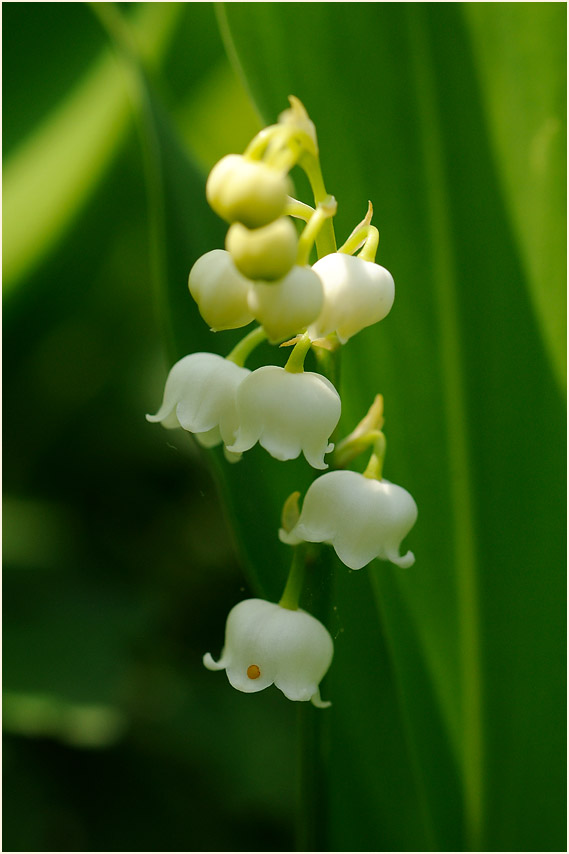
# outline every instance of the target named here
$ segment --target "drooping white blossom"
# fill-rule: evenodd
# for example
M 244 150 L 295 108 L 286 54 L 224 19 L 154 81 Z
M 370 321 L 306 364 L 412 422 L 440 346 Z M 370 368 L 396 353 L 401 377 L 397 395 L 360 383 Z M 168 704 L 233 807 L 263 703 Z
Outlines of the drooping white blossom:
M 328 543 L 332 545 L 341 561 L 350 568 L 355 570 L 363 567 L 375 558 L 386 560 L 405 568 L 411 566 L 416 558 L 410 550 L 403 557 L 400 553 L 401 542 L 414 525 L 418 513 L 415 501 L 406 490 L 386 480 L 376 480 L 352 471 L 333 471 L 325 474 L 315 480 L 307 490 L 299 519 L 290 532 L 280 529 L 279 536 L 282 541 L 292 545 L 305 541 Z
M 356 256 L 339 253 L 333 253 L 323 257 L 314 264 L 312 268 L 322 281 L 324 296 L 322 311 L 308 330 L 313 340 L 335 333 L 342 344 L 358 332 L 386 317 L 394 303 L 394 282 L 392 276 L 384 267 Z
M 248 324 L 255 318 L 248 305 L 248 295 L 251 284 L 237 269 L 229 252 L 219 249 L 215 249 L 200 257 L 193 266 L 189 274 L 188 285 L 191 294 L 197 304 L 202 317 L 213 331 L 218 331 L 239 328 Z
M 340 418 L 341 410 L 341 399 L 331 382 L 319 374 L 311 372 L 292 373 L 278 366 L 264 366 L 250 373 L 238 387 L 236 401 L 238 426 L 235 441 L 227 447 L 230 452 L 242 453 L 254 446 L 257 442 L 278 460 L 294 459 L 302 452 L 311 466 L 318 469 L 328 468 L 323 456 L 334 448 L 329 439 Z
M 249 599 L 238 603 L 229 613 L 226 625 L 225 643 L 219 661 L 215 661 L 209 652 L 204 656 L 203 663 L 209 670 L 226 670 L 229 681 L 234 688 L 245 693 L 257 693 L 274 683 L 288 699 L 296 701 L 312 701 L 318 708 L 331 705 L 320 700 L 319 684 L 330 666 L 333 655 L 333 641 L 327 629 L 314 617 L 302 610 L 290 610 L 262 599 Z
M 163 402 L 156 415 L 146 415 L 147 421 L 160 422 L 168 429 L 180 427 L 195 435 L 196 439 L 205 447 L 212 447 L 222 442 L 227 446 L 234 441 L 238 425 L 236 406 L 236 392 L 250 371 L 216 354 L 201 352 L 186 356 L 173 365 L 166 381 Z
M 321 310 L 323 302 L 322 282 L 310 267 L 294 266 L 283 279 L 269 284 L 254 282 L 249 292 L 249 307 L 257 321 L 263 325 L 269 339 L 273 343 L 284 340 L 304 331 L 316 318 Z

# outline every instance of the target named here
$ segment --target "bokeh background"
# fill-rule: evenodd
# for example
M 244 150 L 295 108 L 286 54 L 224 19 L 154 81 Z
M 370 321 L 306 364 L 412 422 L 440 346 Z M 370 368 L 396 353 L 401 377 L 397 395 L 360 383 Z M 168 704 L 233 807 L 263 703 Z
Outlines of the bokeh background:
M 4 255 L 3 603 L 4 850 L 300 850 L 562 850 L 565 846 L 565 342 L 565 4 L 418 4 L 4 3 L 3 7 Z M 384 565 L 349 575 L 325 556 L 315 570 L 304 605 L 326 621 L 336 640 L 336 660 L 322 692 L 335 702 L 328 715 L 290 703 L 275 689 L 248 697 L 230 689 L 224 676 L 203 670 L 202 654 L 220 652 L 226 614 L 237 600 L 255 594 L 278 597 L 290 554 L 274 537 L 282 498 L 310 481 L 301 461 L 280 466 L 256 449 L 228 473 L 220 454 L 202 452 L 189 437 L 148 425 L 143 416 L 158 407 L 167 370 L 177 357 L 204 348 L 226 353 L 240 334 L 210 335 L 186 292 L 187 272 L 200 254 L 223 245 L 224 227 L 207 208 L 203 197 L 206 170 L 225 153 L 242 150 L 258 128 L 276 119 L 291 92 L 303 99 L 317 125 L 327 186 L 338 199 L 337 234 L 347 236 L 373 198 L 381 240 L 378 261 L 394 272 L 398 307 L 379 334 L 367 329 L 346 350 L 343 374 L 344 428 L 350 430 L 380 389 L 387 399 L 388 477 L 411 489 L 422 512 L 409 544 L 418 556 L 413 575 L 403 577 Z M 284 360 L 266 345 L 257 363 Z
M 254 705 L 202 667 L 201 656 L 209 649 L 218 655 L 227 611 L 248 590 L 210 471 L 190 439 L 149 425 L 143 416 L 159 405 L 168 358 L 153 294 L 144 165 L 129 82 L 109 47 L 109 38 L 91 8 L 82 3 L 22 4 L 4 6 L 4 254 L 7 273 L 15 252 L 17 273 L 4 281 L 4 775 L 3 850 L 214 850 L 291 848 L 295 769 L 294 744 L 296 709 L 276 692 L 265 692 Z M 124 16 L 139 21 L 150 50 L 160 40 L 156 64 L 162 96 L 182 135 L 213 162 L 230 146 L 243 147 L 259 125 L 227 62 L 211 4 L 125 4 Z M 34 140 L 37 146 L 21 169 L 39 171 L 27 197 L 11 171 Z M 85 80 L 99 74 L 92 97 L 80 107 L 71 102 L 87 97 Z M 183 271 L 213 242 L 179 259 Z M 93 110 L 101 124 L 76 127 Z M 48 232 L 37 251 L 32 228 Z M 186 272 L 175 284 L 187 302 Z M 230 126 L 229 138 L 219 114 L 219 97 Z M 186 335 L 188 352 L 193 346 L 190 329 Z M 14 224 L 11 202 L 20 219 Z

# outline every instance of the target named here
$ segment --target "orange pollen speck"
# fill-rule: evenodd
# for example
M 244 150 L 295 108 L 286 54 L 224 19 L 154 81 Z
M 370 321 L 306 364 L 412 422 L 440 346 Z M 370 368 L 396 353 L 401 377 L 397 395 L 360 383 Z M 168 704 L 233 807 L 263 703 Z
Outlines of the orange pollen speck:
M 250 665 L 247 670 L 247 674 L 248 678 L 253 680 L 259 678 L 261 674 L 260 668 L 256 665 Z

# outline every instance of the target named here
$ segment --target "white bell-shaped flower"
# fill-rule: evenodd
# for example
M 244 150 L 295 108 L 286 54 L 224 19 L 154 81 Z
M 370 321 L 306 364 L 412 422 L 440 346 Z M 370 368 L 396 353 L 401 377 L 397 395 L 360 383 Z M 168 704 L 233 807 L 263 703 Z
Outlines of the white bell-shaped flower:
M 226 670 L 229 681 L 234 688 L 245 693 L 256 693 L 275 683 L 288 699 L 296 701 L 311 701 L 318 707 L 330 706 L 320 700 L 319 684 L 330 666 L 333 656 L 333 641 L 327 629 L 314 617 L 302 610 L 290 610 L 262 599 L 249 599 L 238 603 L 230 612 L 227 619 L 225 641 L 220 660 L 216 662 L 208 652 L 202 661 L 209 670 Z
M 355 256 L 339 253 L 332 253 L 320 259 L 313 265 L 313 269 L 321 279 L 324 292 L 324 301 L 321 313 L 308 331 L 313 340 L 324 337 L 335 332 L 342 344 L 358 332 L 386 317 L 394 302 L 394 282 L 390 273 L 382 266 Z
M 250 160 L 242 155 L 231 154 L 222 158 L 212 169 L 206 182 L 206 197 L 213 210 L 221 217 L 229 222 L 239 221 L 250 228 L 258 228 L 273 221 L 283 214 L 291 188 L 290 180 L 286 172 L 273 168 L 261 161 Z
M 333 444 L 329 444 L 329 438 L 339 420 L 341 412 L 341 402 L 337 391 L 327 379 L 319 374 L 311 372 L 292 373 L 278 366 L 264 366 L 250 373 L 239 386 L 236 397 L 238 427 L 235 440 L 227 449 L 234 453 L 242 453 L 252 447 L 258 442 L 275 458 L 282 461 L 297 458 L 302 451 L 311 466 L 318 469 L 328 468 L 323 458 L 325 454 L 333 450 Z
M 236 408 L 236 392 L 243 381 L 251 372 L 216 354 L 200 352 L 186 356 L 173 365 L 166 381 L 163 402 L 157 414 L 145 416 L 149 422 L 161 422 L 163 426 L 169 429 L 180 427 L 195 435 L 197 441 L 205 447 L 212 447 L 222 442 L 227 446 L 235 439 L 238 423 Z
M 294 545 L 304 541 L 329 543 L 333 546 L 339 558 L 345 565 L 354 570 L 362 568 L 375 558 L 384 559 L 405 568 L 411 566 L 415 559 L 412 551 L 400 556 L 400 544 L 416 522 L 418 511 L 415 501 L 406 490 L 385 480 L 376 480 L 352 471 L 334 471 L 317 478 L 307 490 L 300 516 L 295 526 L 288 532 L 281 528 L 279 535 L 281 541 Z
M 305 330 L 318 316 L 323 306 L 323 293 L 321 281 L 311 268 L 296 265 L 282 280 L 269 284 L 254 282 L 249 292 L 249 307 L 256 319 L 264 328 L 271 343 L 289 338 Z
M 248 306 L 248 296 L 251 282 L 242 275 L 236 267 L 229 252 L 219 249 L 215 249 L 200 257 L 193 266 L 189 274 L 188 285 L 191 294 L 197 304 L 202 317 L 213 331 L 225 330 L 243 327 L 253 320 L 254 316 Z

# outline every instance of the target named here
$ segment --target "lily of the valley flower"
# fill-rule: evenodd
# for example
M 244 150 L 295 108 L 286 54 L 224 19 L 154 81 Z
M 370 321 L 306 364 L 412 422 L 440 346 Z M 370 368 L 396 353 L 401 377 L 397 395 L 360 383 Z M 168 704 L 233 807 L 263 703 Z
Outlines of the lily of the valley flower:
M 328 468 L 323 455 L 332 452 L 334 445 L 329 443 L 329 438 L 339 420 L 341 412 L 341 401 L 336 389 L 325 377 L 313 372 L 292 373 L 278 366 L 264 366 L 250 373 L 238 387 L 236 397 L 238 427 L 235 440 L 227 449 L 234 453 L 242 453 L 252 447 L 258 442 L 277 460 L 295 459 L 302 452 L 311 466 L 318 469 Z
M 212 447 L 222 442 L 227 446 L 234 441 L 238 424 L 235 399 L 237 390 L 250 371 L 216 354 L 203 352 L 189 355 L 174 364 L 167 378 L 162 405 L 156 415 L 146 415 L 147 421 L 160 422 L 168 429 L 180 427 L 192 433 L 203 446 Z
M 311 268 L 295 265 L 283 279 L 272 283 L 253 282 L 249 294 L 249 307 L 255 318 L 264 328 L 270 341 L 274 343 L 291 337 L 302 331 L 317 318 L 323 306 L 323 293 L 321 281 Z
M 248 296 L 251 282 L 242 275 L 236 267 L 229 252 L 217 248 L 205 254 L 196 261 L 189 274 L 188 285 L 191 294 L 197 304 L 202 317 L 213 331 L 233 329 L 242 327 L 250 323 L 255 318 L 248 306 Z
M 333 655 L 333 641 L 326 628 L 314 617 L 302 610 L 291 610 L 260 599 L 250 599 L 238 603 L 229 613 L 226 625 L 225 643 L 219 661 L 215 661 L 209 652 L 203 657 L 203 664 L 210 670 L 226 670 L 229 681 L 234 688 L 245 693 L 254 693 L 262 690 L 274 683 L 288 699 L 296 701 L 309 701 L 319 707 L 330 706 L 320 699 L 319 684 L 330 666 Z
M 282 529 L 278 532 L 281 541 L 293 545 L 304 541 L 328 543 L 332 545 L 341 561 L 350 568 L 355 570 L 363 567 L 376 557 L 386 560 L 405 568 L 411 566 L 415 559 L 413 553 L 409 551 L 402 557 L 399 552 L 401 542 L 411 529 L 417 518 L 417 506 L 411 495 L 403 488 L 383 479 L 377 480 L 352 471 L 334 471 L 323 475 L 314 481 L 307 491 L 300 516 L 295 526 L 288 532 Z
M 342 344 L 358 332 L 386 317 L 394 303 L 394 282 L 390 273 L 381 266 L 357 256 L 353 256 L 342 253 L 332 253 L 322 258 L 313 265 L 313 270 L 321 279 L 324 292 L 324 303 L 321 313 L 308 331 L 313 340 L 324 337 L 335 332 Z

